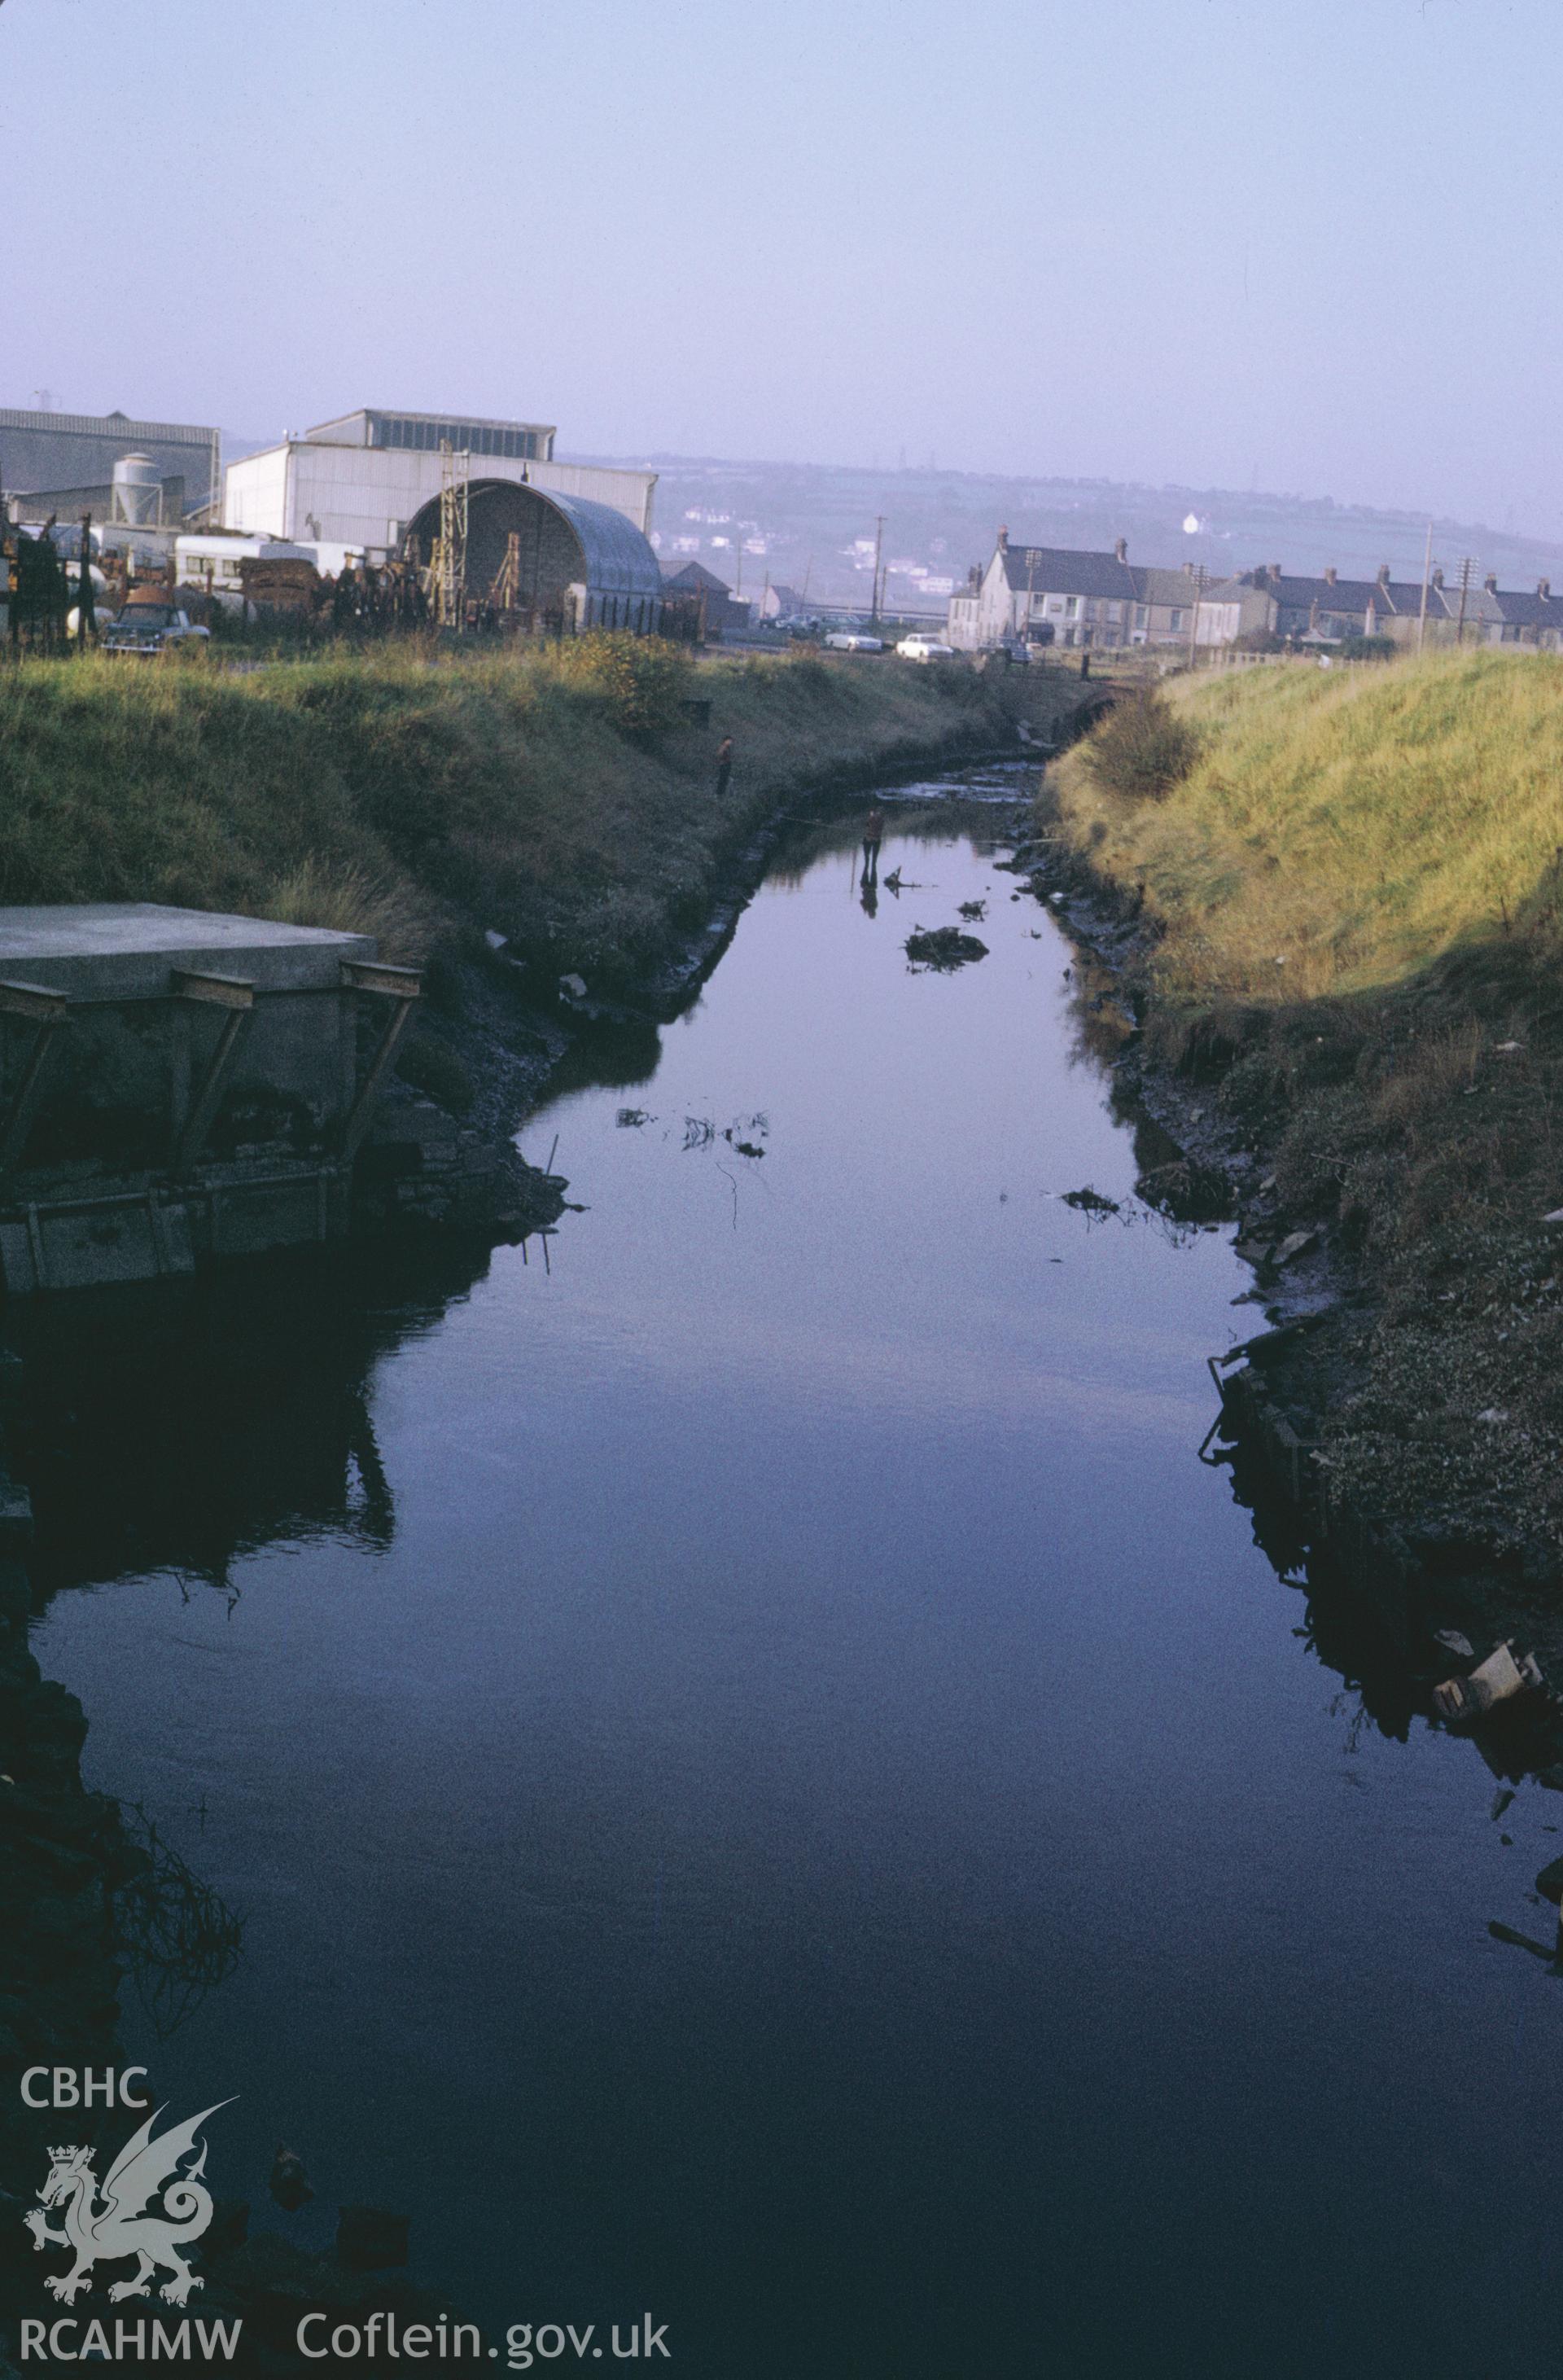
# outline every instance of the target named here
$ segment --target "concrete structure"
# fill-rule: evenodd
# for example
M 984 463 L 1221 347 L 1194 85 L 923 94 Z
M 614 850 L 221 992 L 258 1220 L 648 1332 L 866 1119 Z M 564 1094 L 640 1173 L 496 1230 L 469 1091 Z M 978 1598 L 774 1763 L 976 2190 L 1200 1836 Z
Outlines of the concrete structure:
M 416 974 L 379 965 L 370 937 L 146 904 L 0 909 L 0 1270 L 11 1293 L 190 1271 L 199 1254 L 230 1254 L 338 1236 L 346 1229 L 350 1174 L 396 1042 L 420 987 Z M 379 1035 L 367 1068 L 359 1065 L 359 1008 L 376 1011 Z
M 600 503 L 506 480 L 481 479 L 468 484 L 466 594 L 481 604 L 491 597 L 531 628 L 572 635 L 595 627 L 656 634 L 661 623 L 662 580 L 655 553 L 645 536 L 621 512 Z M 406 533 L 405 547 L 420 567 L 428 566 L 440 528 L 440 500 L 437 494 L 416 513 Z
M 377 560 L 397 550 L 409 522 L 441 492 L 441 440 L 469 456 L 470 480 L 506 480 L 607 506 L 622 514 L 644 536 L 649 532 L 656 473 L 554 462 L 552 428 L 545 425 L 456 419 L 365 408 L 231 464 L 224 475 L 223 526 L 300 542 L 323 541 L 351 545 Z
M 139 420 L 116 412 L 103 418 L 0 407 L 0 490 L 22 493 L 107 491 L 113 485 L 115 465 L 130 455 L 142 456 L 159 483 L 183 480 L 183 508 L 199 509 L 214 497 L 220 478 L 220 433 L 215 428 Z M 91 509 L 106 516 L 107 501 Z

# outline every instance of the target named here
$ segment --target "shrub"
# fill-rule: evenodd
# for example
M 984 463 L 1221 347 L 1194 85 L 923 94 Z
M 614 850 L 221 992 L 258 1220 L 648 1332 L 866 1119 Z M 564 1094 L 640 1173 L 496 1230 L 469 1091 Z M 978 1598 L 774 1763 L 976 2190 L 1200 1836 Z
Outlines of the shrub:
M 1339 647 L 1340 657 L 1349 660 L 1387 661 L 1394 659 L 1399 649 L 1393 638 L 1382 635 L 1358 635 L 1343 638 Z
M 1119 701 L 1090 735 L 1086 749 L 1092 773 L 1103 788 L 1131 801 L 1160 800 L 1188 774 L 1199 754 L 1198 733 L 1152 687 L 1129 698 Z
M 624 632 L 594 632 L 559 647 L 555 665 L 564 682 L 587 686 L 607 698 L 614 722 L 624 734 L 640 736 L 666 732 L 681 723 L 683 702 L 688 693 L 692 666 L 685 650 L 661 638 L 641 638 Z

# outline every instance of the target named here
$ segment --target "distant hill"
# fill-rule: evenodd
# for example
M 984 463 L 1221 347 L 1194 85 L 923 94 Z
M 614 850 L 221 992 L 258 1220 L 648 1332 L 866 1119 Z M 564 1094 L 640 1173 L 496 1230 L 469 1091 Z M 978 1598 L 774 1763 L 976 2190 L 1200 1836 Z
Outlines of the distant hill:
M 987 560 L 1000 522 L 1016 540 L 1105 550 L 1124 536 L 1132 561 L 1175 566 L 1191 560 L 1217 576 L 1275 561 L 1309 575 L 1335 564 L 1342 577 L 1371 577 L 1386 562 L 1398 578 L 1421 577 L 1427 516 L 1334 504 L 1330 498 L 1065 479 L 1016 478 L 923 468 L 876 469 L 652 455 L 568 457 L 657 469 L 655 525 L 664 560 L 684 552 L 736 584 L 738 548 L 743 540 L 742 592 L 757 597 L 767 576 L 801 591 L 807 578 L 809 601 L 868 603 L 877 515 L 884 516 L 884 560 L 911 563 L 935 578 L 963 580 L 968 565 Z M 1434 523 L 1434 559 L 1451 574 L 1467 554 L 1506 585 L 1525 588 L 1545 575 L 1563 584 L 1563 546 L 1475 524 L 1441 519 Z M 896 609 L 943 611 L 944 593 L 892 569 L 886 600 Z M 1189 534 L 1182 524 L 1192 514 L 1200 526 Z

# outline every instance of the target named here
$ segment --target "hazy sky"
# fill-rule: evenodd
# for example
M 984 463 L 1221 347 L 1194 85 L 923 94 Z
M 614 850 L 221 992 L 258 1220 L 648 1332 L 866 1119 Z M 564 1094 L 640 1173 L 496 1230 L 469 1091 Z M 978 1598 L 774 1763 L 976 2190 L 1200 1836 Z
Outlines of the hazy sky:
M 49 389 L 63 407 L 203 421 L 260 438 L 366 403 L 557 421 L 561 451 L 669 452 L 842 462 L 928 458 L 958 468 L 1279 489 L 1558 527 L 1563 0 L 6 0 L 0 7 L 0 404 Z

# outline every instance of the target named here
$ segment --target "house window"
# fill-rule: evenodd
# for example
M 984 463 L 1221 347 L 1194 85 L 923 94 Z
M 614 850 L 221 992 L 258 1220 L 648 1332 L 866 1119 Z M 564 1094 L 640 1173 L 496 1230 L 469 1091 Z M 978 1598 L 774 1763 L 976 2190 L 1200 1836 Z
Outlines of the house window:
M 1072 595 L 1065 600 L 1065 615 L 1072 619 L 1077 616 L 1079 610 L 1079 598 Z
M 1123 605 L 1118 601 L 1109 601 L 1105 607 L 1105 618 L 1111 623 L 1120 623 L 1123 615 Z
M 1185 615 L 1183 611 L 1179 609 L 1172 609 L 1169 615 L 1169 622 L 1170 629 L 1175 632 L 1182 630 L 1185 625 Z

